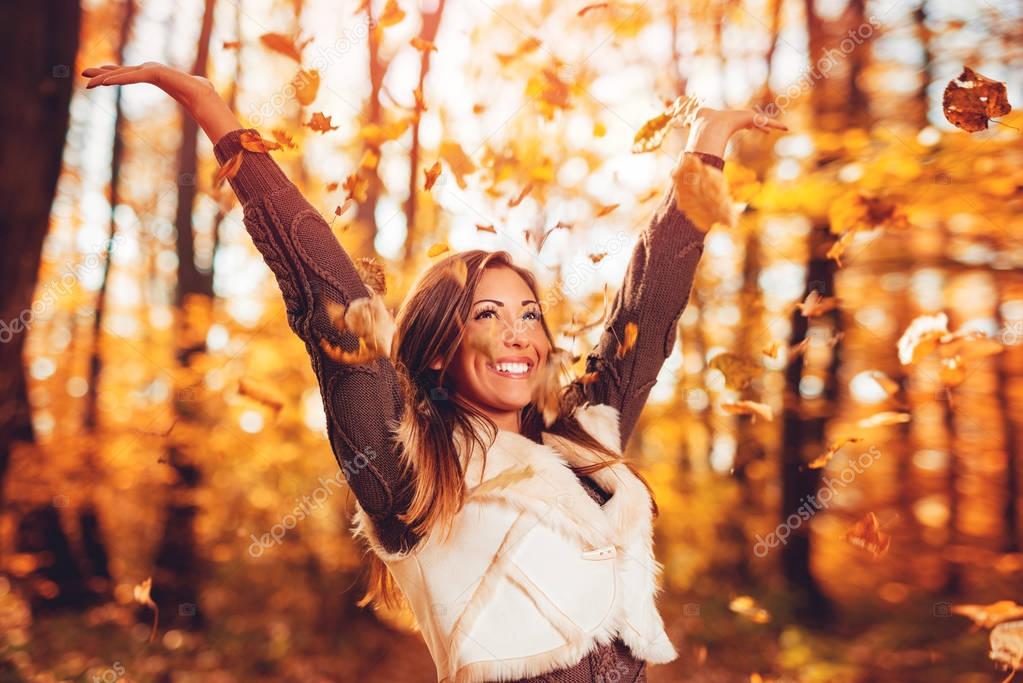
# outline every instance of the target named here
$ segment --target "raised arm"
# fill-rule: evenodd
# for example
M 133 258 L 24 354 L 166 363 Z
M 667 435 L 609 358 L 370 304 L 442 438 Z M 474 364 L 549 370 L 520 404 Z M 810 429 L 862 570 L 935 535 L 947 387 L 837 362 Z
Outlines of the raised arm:
M 331 322 L 328 308 L 331 303 L 346 307 L 352 300 L 371 295 L 355 266 L 318 211 L 314 209 L 269 154 L 244 150 L 239 137 L 245 130 L 208 81 L 151 61 L 136 67 L 110 66 L 86 69 L 82 75 L 93 76 L 88 87 L 144 82 L 156 85 L 180 102 L 212 140 L 217 161 L 223 164 L 240 152 L 243 156 L 238 173 L 228 181 L 243 205 L 245 228 L 275 276 L 284 298 L 289 326 L 304 342 L 321 389 L 332 450 L 361 506 L 377 520 L 384 544 L 393 550 L 410 540 L 405 526 L 397 517 L 411 501 L 410 479 L 403 469 L 389 429 L 400 417 L 404 405 L 392 362 L 384 357 L 364 365 L 345 365 L 330 358 L 321 347 L 321 339 L 346 351 L 356 351 L 359 342 L 351 331 L 339 332 Z
M 587 357 L 587 372 L 597 372 L 595 381 L 584 386 L 584 395 L 590 402 L 612 405 L 619 410 L 622 449 L 626 445 L 664 362 L 671 353 L 677 336 L 677 322 L 688 302 L 698 263 L 702 254 L 705 235 L 676 205 L 675 191 L 672 184 L 634 248 L 622 286 L 615 297 L 610 315 L 598 345 Z M 722 157 L 728 138 L 737 131 L 749 127 L 784 129 L 780 124 L 748 111 L 722 111 L 703 109 L 698 113 L 683 153 L 696 155 L 703 162 L 720 170 L 725 166 Z M 635 347 L 621 359 L 617 357 L 619 342 L 625 338 L 625 328 L 630 322 L 639 326 Z

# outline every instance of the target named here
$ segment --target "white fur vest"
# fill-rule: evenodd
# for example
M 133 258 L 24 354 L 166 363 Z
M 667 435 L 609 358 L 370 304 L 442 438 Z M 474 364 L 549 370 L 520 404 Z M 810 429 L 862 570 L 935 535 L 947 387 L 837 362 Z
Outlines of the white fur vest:
M 455 683 L 513 679 L 532 676 L 573 665 L 595 647 L 619 637 L 638 658 L 662 664 L 678 657 L 655 605 L 661 568 L 652 551 L 651 501 L 644 484 L 620 462 L 590 475 L 611 497 L 602 507 L 588 495 L 569 465 L 591 464 L 606 459 L 544 431 L 542 445 L 514 432 L 501 430 L 486 455 L 486 467 L 475 443 L 465 470 L 467 497 L 446 538 L 430 534 L 407 554 L 389 554 L 378 542 L 371 518 L 356 504 L 353 533 L 364 538 L 386 565 L 406 596 L 435 663 L 439 681 Z M 619 413 L 613 406 L 585 404 L 574 413 L 583 428 L 615 453 L 620 453 Z M 454 440 L 465 464 L 467 448 L 459 432 Z M 396 438 L 407 439 L 411 435 L 400 427 Z

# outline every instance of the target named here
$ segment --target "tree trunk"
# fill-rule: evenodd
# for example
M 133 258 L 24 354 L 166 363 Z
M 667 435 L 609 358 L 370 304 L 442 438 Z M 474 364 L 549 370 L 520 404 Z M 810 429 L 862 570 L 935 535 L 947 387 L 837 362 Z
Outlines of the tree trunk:
M 418 173 L 420 162 L 420 112 L 417 101 L 415 119 L 412 125 L 412 140 L 409 158 L 409 196 L 405 205 L 407 233 L 404 249 L 404 262 L 410 264 L 414 252 L 416 231 Z M 446 0 L 439 0 L 434 12 L 423 13 L 419 36 L 421 40 L 433 42 L 438 32 Z M 422 93 L 430 65 L 430 50 L 423 50 L 421 55 L 420 72 L 418 82 L 418 90 Z
M 159 608 L 162 623 L 168 628 L 200 629 L 205 617 L 199 607 L 200 560 L 194 524 L 199 510 L 196 498 L 202 471 L 179 442 L 170 436 L 165 460 L 178 476 L 170 487 L 163 532 L 155 560 L 152 595 Z M 202 273 L 195 267 L 192 213 L 196 190 L 198 123 L 182 111 L 183 132 L 178 161 L 177 253 L 179 261 L 179 274 L 174 299 L 180 323 L 176 327 L 175 357 L 180 370 L 187 371 L 192 357 L 205 350 L 204 330 L 196 330 L 186 323 L 186 308 L 191 306 L 210 307 L 212 298 L 212 273 Z M 193 73 L 205 77 L 213 21 L 215 0 L 206 0 Z M 198 409 L 191 397 L 191 387 L 176 387 L 172 400 L 174 413 L 184 421 L 198 419 Z
M 13 450 L 18 442 L 33 443 L 34 439 L 23 354 L 27 333 L 43 299 L 34 299 L 46 230 L 61 168 L 63 150 L 69 123 L 69 112 L 80 27 L 80 6 L 76 0 L 51 0 L 39 3 L 10 3 L 4 18 L 7 35 L 0 48 L 5 63 L 18 65 L 3 80 L 0 89 L 4 102 L 18 104 L 1 109 L 0 128 L 4 137 L 4 163 L 0 185 L 0 230 L 5 244 L 0 259 L 0 428 L 0 505 L 4 504 L 3 486 Z M 53 559 L 33 576 L 32 608 L 80 607 L 88 602 L 89 592 L 69 552 L 70 547 L 55 504 L 51 502 L 28 511 L 17 524 L 15 546 L 19 551 L 46 553 Z

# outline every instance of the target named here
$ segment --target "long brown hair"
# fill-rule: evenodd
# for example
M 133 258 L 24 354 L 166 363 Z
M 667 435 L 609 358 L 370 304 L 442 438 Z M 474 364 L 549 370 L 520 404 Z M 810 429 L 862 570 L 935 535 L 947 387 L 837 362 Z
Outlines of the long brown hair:
M 446 372 L 461 342 L 478 282 L 487 268 L 504 267 L 512 269 L 526 282 L 538 303 L 541 299 L 533 273 L 515 264 L 507 251 L 471 250 L 451 254 L 424 271 L 399 309 L 391 356 L 406 403 L 403 424 L 415 447 L 401 454 L 403 464 L 412 474 L 412 499 L 408 510 L 399 518 L 411 528 L 417 540 L 439 528 L 446 529 L 463 504 L 464 474 L 452 435 L 457 425 L 486 454 L 499 429 L 490 418 L 457 395 L 450 384 Z M 571 412 L 584 400 L 583 384 L 576 380 L 560 388 L 556 395 L 556 418 L 547 428 L 541 410 L 534 402 L 525 406 L 520 414 L 522 435 L 538 441 L 543 430 L 605 456 L 602 463 L 572 468 L 578 475 L 587 475 L 620 461 L 630 468 L 650 490 L 648 483 L 631 464 L 603 445 L 582 428 Z M 359 605 L 400 607 L 403 596 L 383 562 L 373 552 L 369 552 L 369 586 Z M 543 313 L 539 319 L 552 350 L 547 363 L 555 363 L 555 341 Z M 439 358 L 442 366 L 435 370 L 429 366 Z M 489 433 L 489 442 L 485 442 L 481 428 Z M 654 516 L 658 508 L 653 501 Z

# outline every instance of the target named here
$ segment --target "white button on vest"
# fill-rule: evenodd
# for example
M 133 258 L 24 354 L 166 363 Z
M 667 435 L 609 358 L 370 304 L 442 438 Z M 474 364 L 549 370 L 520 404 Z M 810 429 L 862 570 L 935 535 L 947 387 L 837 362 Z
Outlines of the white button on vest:
M 614 545 L 610 545 L 608 546 L 589 550 L 582 553 L 582 558 L 589 560 L 602 560 L 616 557 L 617 553 Z

